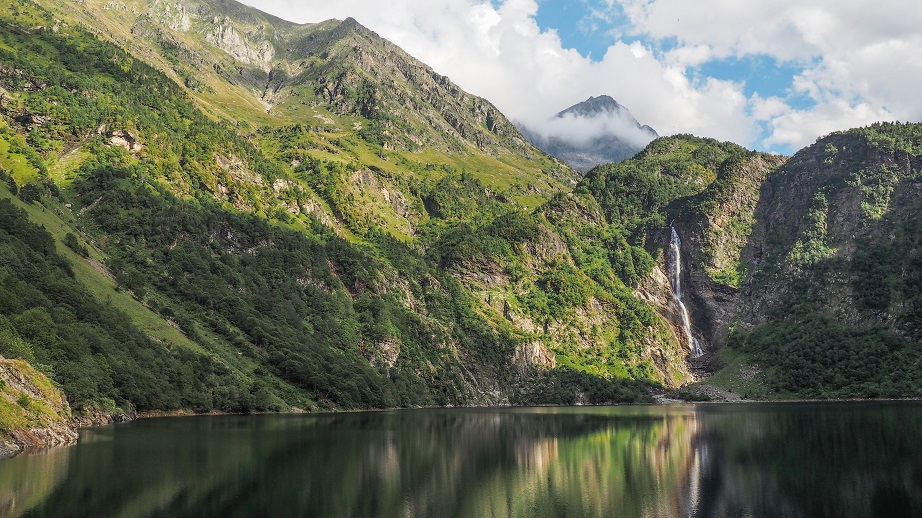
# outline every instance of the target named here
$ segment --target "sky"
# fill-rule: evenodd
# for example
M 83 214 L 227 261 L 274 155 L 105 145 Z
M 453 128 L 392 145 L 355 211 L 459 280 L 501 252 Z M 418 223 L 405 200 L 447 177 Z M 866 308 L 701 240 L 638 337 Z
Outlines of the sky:
M 469 92 L 487 99 L 513 120 L 539 130 L 548 126 L 554 114 L 591 96 L 610 95 L 661 135 L 687 133 L 735 142 L 751 149 L 790 154 L 830 132 L 882 121 L 922 122 L 922 8 L 912 0 L 536 0 L 245 0 L 250 5 L 293 22 L 308 23 L 352 17 L 444 75 Z

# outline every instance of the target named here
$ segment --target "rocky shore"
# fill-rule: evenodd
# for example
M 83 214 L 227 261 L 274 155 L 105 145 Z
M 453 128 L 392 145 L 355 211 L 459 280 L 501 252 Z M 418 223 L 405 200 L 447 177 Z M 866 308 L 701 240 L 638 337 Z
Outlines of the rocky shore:
M 26 362 L 18 359 L 12 360 L 0 357 L 0 457 L 6 457 L 26 451 L 74 443 L 78 437 L 76 428 L 79 424 L 73 418 L 71 410 L 63 393 L 51 383 L 49 379 Z

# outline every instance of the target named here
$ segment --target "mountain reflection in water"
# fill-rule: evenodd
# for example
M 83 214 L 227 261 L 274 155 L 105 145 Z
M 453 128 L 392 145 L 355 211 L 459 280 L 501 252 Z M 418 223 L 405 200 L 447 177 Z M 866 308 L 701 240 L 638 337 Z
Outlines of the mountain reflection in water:
M 906 516 L 922 514 L 922 403 L 842 403 L 838 404 L 760 404 L 501 409 L 445 409 L 291 416 L 230 416 L 153 419 L 84 431 L 80 445 L 39 454 L 0 461 L 0 511 L 9 516 L 316 516 L 476 517 L 613 516 L 669 517 L 682 516 Z

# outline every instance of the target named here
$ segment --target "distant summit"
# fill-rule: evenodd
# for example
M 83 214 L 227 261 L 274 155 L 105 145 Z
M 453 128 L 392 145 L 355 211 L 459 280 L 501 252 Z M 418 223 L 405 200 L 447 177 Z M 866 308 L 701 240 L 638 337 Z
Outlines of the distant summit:
M 590 97 L 585 101 L 579 103 L 558 113 L 555 118 L 563 118 L 570 114 L 576 117 L 592 118 L 610 115 L 616 115 L 627 121 L 631 121 L 637 128 L 645 131 L 655 138 L 660 137 L 654 129 L 647 125 L 640 125 L 628 109 L 619 103 L 613 98 L 607 95 L 601 95 L 597 97 Z
M 565 162 L 578 171 L 585 172 L 598 165 L 617 162 L 630 158 L 643 149 L 651 141 L 659 136 L 653 128 L 639 123 L 627 108 L 608 95 L 600 95 L 586 100 L 557 113 L 542 129 L 520 128 L 536 147 Z

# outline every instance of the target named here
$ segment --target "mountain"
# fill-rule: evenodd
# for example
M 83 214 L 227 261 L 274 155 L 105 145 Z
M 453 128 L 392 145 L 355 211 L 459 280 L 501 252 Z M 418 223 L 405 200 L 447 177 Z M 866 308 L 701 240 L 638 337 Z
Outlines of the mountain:
M 672 340 L 668 324 L 635 296 L 631 286 L 653 261 L 642 248 L 627 243 L 590 198 L 569 193 L 578 175 L 531 146 L 493 105 L 468 93 L 350 19 L 300 27 L 231 2 L 87 2 L 22 2 L 0 14 L 0 196 L 3 299 L 0 303 L 0 355 L 25 361 L 63 390 L 75 418 L 98 422 L 161 411 L 266 411 L 405 407 L 409 406 L 648 401 L 651 387 L 677 387 L 689 378 L 683 350 Z
M 619 162 L 633 156 L 639 152 L 651 141 L 659 136 L 652 128 L 646 125 L 641 126 L 628 109 L 609 96 L 602 95 L 597 97 L 592 97 L 560 112 L 540 130 L 523 128 L 523 132 L 536 147 L 565 162 L 578 171 L 585 172 L 598 165 Z
M 597 198 L 608 220 L 624 222 L 629 241 L 644 243 L 651 256 L 659 258 L 654 274 L 641 282 L 638 294 L 678 329 L 683 324 L 666 273 L 676 269 L 672 230 L 680 237 L 681 261 L 679 269 L 693 337 L 703 345 L 704 356 L 691 362 L 697 371 L 710 376 L 707 386 L 687 388 L 692 397 L 712 397 L 716 386 L 748 398 L 917 397 L 922 379 L 917 276 L 920 243 L 918 190 L 922 156 L 922 124 L 878 124 L 828 135 L 789 158 L 747 151 L 734 145 L 684 135 L 658 139 L 635 158 L 591 171 L 577 189 Z
M 922 384 L 919 279 L 922 236 L 918 222 L 920 213 L 919 194 L 922 165 L 922 124 L 876 124 L 869 127 L 834 133 L 797 153 L 763 183 L 755 210 L 752 235 L 738 257 L 748 272 L 738 298 L 737 324 L 727 340 L 728 351 L 740 355 L 726 368 L 739 389 L 757 397 L 919 397 Z
M 675 389 L 713 373 L 709 383 L 751 397 L 916 396 L 919 358 L 915 293 L 920 126 L 878 125 L 831 135 L 789 159 L 685 134 L 655 139 L 633 158 L 596 167 L 578 181 L 575 172 L 532 147 L 491 103 L 471 95 L 352 20 L 297 26 L 229 1 L 47 2 L 41 6 L 24 0 L 0 12 L 0 351 L 28 380 L 1 393 L 3 441 L 32 426 L 54 429 L 62 421 L 101 422 L 164 411 L 226 411 L 334 410 L 449 405 L 560 404 L 650 401 L 654 392 Z M 38 390 L 50 383 L 62 389 L 67 406 L 54 391 Z M 696 339 L 705 354 L 694 357 Z
M 491 194 L 532 209 L 553 193 L 573 185 L 579 175 L 533 147 L 490 102 L 466 93 L 449 80 L 351 19 L 298 26 L 235 2 L 202 1 L 87 1 L 47 0 L 41 3 L 62 18 L 93 28 L 99 34 L 149 62 L 179 83 L 209 116 L 225 120 L 276 160 L 301 176 L 311 193 L 307 196 L 282 189 L 267 196 L 288 195 L 288 210 L 306 210 L 353 233 L 364 234 L 370 221 L 407 241 L 432 220 L 423 203 L 414 204 L 420 185 L 434 184 L 449 173 L 467 172 Z M 325 178 L 324 167 L 351 169 L 356 178 Z M 239 208 L 253 204 L 228 188 L 224 199 Z M 290 200 L 294 196 L 308 202 L 296 208 Z M 232 170 L 233 156 L 222 161 Z

